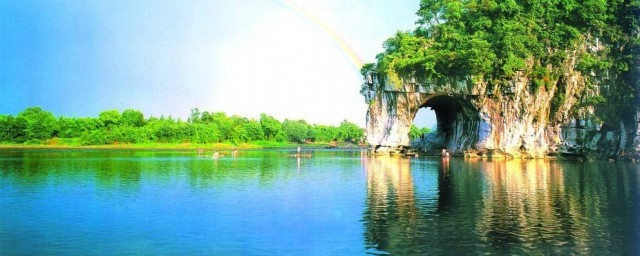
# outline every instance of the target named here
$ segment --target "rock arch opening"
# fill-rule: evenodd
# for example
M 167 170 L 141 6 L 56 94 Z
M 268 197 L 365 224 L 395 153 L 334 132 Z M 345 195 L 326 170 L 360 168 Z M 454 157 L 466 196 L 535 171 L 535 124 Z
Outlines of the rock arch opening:
M 422 152 L 428 152 L 435 153 L 444 148 L 454 153 L 461 153 L 465 149 L 474 147 L 479 140 L 479 131 L 481 120 L 478 109 L 467 99 L 461 96 L 435 95 L 426 99 L 414 114 L 414 120 L 418 111 L 425 111 L 420 109 L 426 108 L 434 110 L 437 124 L 434 131 L 421 137 L 411 142 L 411 147 Z
M 410 132 L 410 139 L 414 140 L 421 137 L 424 137 L 425 133 L 429 133 L 436 130 L 436 124 L 437 124 L 435 111 L 431 108 L 427 107 L 419 108 L 417 112 L 413 118 L 412 126 Z

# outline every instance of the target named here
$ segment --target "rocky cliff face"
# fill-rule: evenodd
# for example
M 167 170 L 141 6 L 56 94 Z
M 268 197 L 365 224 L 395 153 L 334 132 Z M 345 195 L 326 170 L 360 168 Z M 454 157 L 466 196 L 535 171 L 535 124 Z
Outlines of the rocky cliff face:
M 636 90 L 635 91 L 635 103 L 636 107 L 634 120 L 636 125 L 634 126 L 636 132 L 632 131 L 633 140 L 632 151 L 635 155 L 636 159 L 640 158 L 640 140 L 640 47 L 636 47 L 633 51 L 635 54 L 635 59 L 634 61 L 635 65 L 632 65 L 630 74 L 631 72 L 632 81 L 634 81 Z M 634 36 L 637 41 L 640 37 L 640 28 L 636 28 Z
M 551 155 L 578 156 L 597 158 L 618 158 L 637 157 L 640 151 L 640 86 L 637 78 L 640 68 L 637 60 L 635 68 L 636 94 L 636 106 L 630 110 L 614 110 L 621 113 L 614 123 L 608 123 L 597 117 L 596 112 L 603 111 L 605 104 L 594 104 L 595 99 L 608 92 L 609 84 L 619 81 L 620 75 L 613 72 L 593 72 L 585 74 L 575 70 L 577 53 L 572 53 L 564 64 L 565 73 L 551 82 L 556 86 L 536 86 L 529 75 L 520 72 L 509 81 L 496 83 L 474 82 L 471 77 L 436 81 L 420 81 L 413 77 L 401 77 L 402 84 L 392 84 L 387 77 L 371 73 L 366 74 L 362 92 L 369 107 L 367 118 L 367 140 L 374 150 L 380 152 L 410 148 L 422 151 L 438 151 L 444 147 L 456 155 L 500 157 L 540 158 Z M 408 136 L 412 122 L 418 110 L 425 107 L 435 110 L 438 124 L 437 131 L 412 142 Z M 584 46 L 584 51 L 599 51 L 597 47 Z

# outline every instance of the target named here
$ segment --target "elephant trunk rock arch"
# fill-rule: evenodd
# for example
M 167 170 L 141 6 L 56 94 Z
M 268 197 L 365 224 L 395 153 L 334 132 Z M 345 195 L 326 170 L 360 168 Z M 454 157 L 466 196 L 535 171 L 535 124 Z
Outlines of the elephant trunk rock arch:
M 529 78 L 520 74 L 507 84 L 495 85 L 484 83 L 473 83 L 470 78 L 435 81 L 418 81 L 411 77 L 401 79 L 402 85 L 391 84 L 386 77 L 380 76 L 371 71 L 365 75 L 365 80 L 361 92 L 369 106 L 366 121 L 367 141 L 375 152 L 383 152 L 404 151 L 409 148 L 423 152 L 439 152 L 443 147 L 455 155 L 498 157 L 541 158 L 551 155 L 602 158 L 614 158 L 624 155 L 625 150 L 633 150 L 632 143 L 626 141 L 637 141 L 639 132 L 633 127 L 637 123 L 603 124 L 589 117 L 585 112 L 593 113 L 593 106 L 582 112 L 572 110 L 584 94 L 597 94 L 599 91 L 589 91 L 581 84 L 583 80 L 579 72 L 568 72 L 561 82 L 564 86 L 548 91 L 532 92 Z M 423 107 L 430 107 L 435 111 L 438 123 L 437 131 L 415 141 L 410 141 L 408 134 L 417 111 Z M 559 105 L 552 103 L 557 92 L 563 94 L 568 100 Z
M 381 89 L 377 79 L 372 79 L 364 86 L 372 90 L 362 90 L 369 107 L 367 118 L 367 142 L 378 152 L 401 150 L 411 147 L 415 149 L 424 151 L 445 148 L 455 153 L 459 154 L 482 143 L 486 140 L 491 129 L 490 125 L 486 122 L 478 106 L 478 96 L 472 93 L 469 89 L 466 82 L 451 83 L 446 86 L 431 90 L 426 89 L 415 84 L 405 84 L 400 88 L 389 86 L 381 90 L 373 90 L 374 86 Z M 419 141 L 410 141 L 408 135 L 413 121 L 419 109 L 424 107 L 429 107 L 435 111 L 438 124 L 436 132 Z

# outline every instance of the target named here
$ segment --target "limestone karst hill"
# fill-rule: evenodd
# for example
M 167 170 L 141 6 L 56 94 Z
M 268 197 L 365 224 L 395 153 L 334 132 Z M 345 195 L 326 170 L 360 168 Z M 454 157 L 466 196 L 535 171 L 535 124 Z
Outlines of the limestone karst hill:
M 435 0 L 423 0 L 418 12 L 419 18 L 415 31 L 398 33 L 384 43 L 385 51 L 377 56 L 377 62 L 365 65 L 362 70 L 364 81 L 361 92 L 369 106 L 367 117 L 367 142 L 377 151 L 399 150 L 410 147 L 424 151 L 446 148 L 455 154 L 462 155 L 492 154 L 505 156 L 538 158 L 551 155 L 584 156 L 603 158 L 638 158 L 640 150 L 640 27 L 640 1 L 466 1 Z M 432 108 L 436 113 L 438 126 L 435 132 L 415 141 L 410 141 L 408 135 L 414 117 L 419 109 L 424 107 Z

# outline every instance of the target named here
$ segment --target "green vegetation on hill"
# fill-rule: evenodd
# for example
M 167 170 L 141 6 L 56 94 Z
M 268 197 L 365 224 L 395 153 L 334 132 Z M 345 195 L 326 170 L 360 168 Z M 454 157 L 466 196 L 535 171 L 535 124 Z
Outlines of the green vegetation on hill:
M 608 82 L 613 88 L 594 104 L 609 103 L 604 107 L 616 110 L 624 109 L 632 103 L 635 79 L 629 71 L 638 55 L 640 47 L 640 0 L 462 0 L 422 0 L 418 12 L 417 28 L 413 31 L 398 33 L 384 42 L 384 52 L 377 55 L 377 64 L 365 64 L 361 72 L 375 71 L 388 77 L 390 82 L 399 84 L 402 77 L 412 76 L 421 79 L 436 80 L 457 77 L 469 77 L 475 82 L 485 82 L 496 88 L 506 85 L 518 71 L 531 78 L 531 92 L 542 90 L 549 91 L 563 86 L 561 77 L 565 74 L 568 66 L 585 74 L 596 74 L 600 77 L 610 77 L 616 81 Z M 556 107 L 564 101 L 563 91 L 559 88 L 553 97 Z M 616 111 L 606 111 L 600 114 L 602 118 L 613 118 L 624 114 Z M 593 47 L 605 47 L 601 50 L 587 50 Z M 575 64 L 569 60 L 572 56 L 577 57 Z
M 326 143 L 335 142 L 357 143 L 361 141 L 363 134 L 363 129 L 345 120 L 338 126 L 312 125 L 303 120 L 289 120 L 281 121 L 262 113 L 258 121 L 239 116 L 228 116 L 222 112 L 202 112 L 196 108 L 192 109 L 189 119 L 185 121 L 169 117 L 145 118 L 143 113 L 137 110 L 128 109 L 121 112 L 117 110 L 109 110 L 100 113 L 98 118 L 87 117 L 81 118 L 55 117 L 52 113 L 37 107 L 30 107 L 15 116 L 0 114 L 0 143 L 32 145 L 59 144 L 73 146 L 135 144 L 151 147 L 155 144 L 173 144 L 178 143 L 239 145 L 248 143 L 264 147 L 287 145 L 291 143 L 322 142 Z

